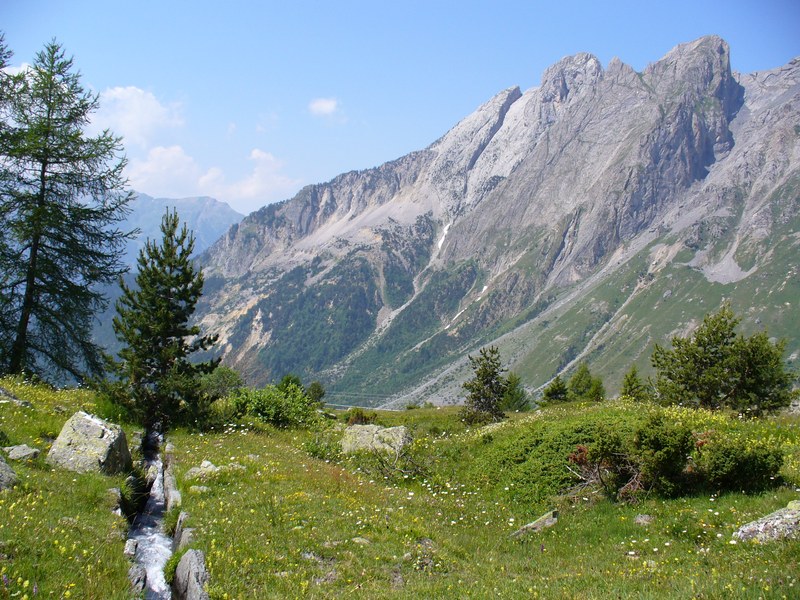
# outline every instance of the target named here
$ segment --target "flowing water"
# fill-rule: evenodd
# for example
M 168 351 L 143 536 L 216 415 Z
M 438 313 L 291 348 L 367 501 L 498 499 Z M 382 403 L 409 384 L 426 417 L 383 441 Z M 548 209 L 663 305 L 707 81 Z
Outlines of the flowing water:
M 153 465 L 157 470 L 157 475 L 151 488 L 149 498 L 143 511 L 136 516 L 129 532 L 129 539 L 137 540 L 137 548 L 135 558 L 135 562 L 146 570 L 146 576 L 145 598 L 149 600 L 167 600 L 171 598 L 171 590 L 164 577 L 164 567 L 172 553 L 172 538 L 165 534 L 163 528 L 163 518 L 166 507 L 164 487 L 163 464 L 158 454 L 146 458 L 146 466 L 149 470 Z

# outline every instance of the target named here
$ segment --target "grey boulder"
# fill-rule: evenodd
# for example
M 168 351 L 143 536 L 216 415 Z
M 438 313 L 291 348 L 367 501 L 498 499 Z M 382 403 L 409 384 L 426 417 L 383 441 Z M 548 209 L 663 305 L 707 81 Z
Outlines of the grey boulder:
M 403 426 L 384 428 L 377 425 L 353 425 L 346 428 L 341 442 L 343 453 L 348 454 L 360 451 L 383 452 L 400 454 L 411 440 L 407 428 Z
M 12 488 L 18 481 L 16 474 L 11 467 L 7 465 L 4 459 L 0 456 L 0 491 Z
M 128 471 L 133 466 L 125 434 L 121 427 L 79 410 L 66 422 L 48 454 L 47 461 L 51 465 L 80 473 L 97 472 L 112 474 Z

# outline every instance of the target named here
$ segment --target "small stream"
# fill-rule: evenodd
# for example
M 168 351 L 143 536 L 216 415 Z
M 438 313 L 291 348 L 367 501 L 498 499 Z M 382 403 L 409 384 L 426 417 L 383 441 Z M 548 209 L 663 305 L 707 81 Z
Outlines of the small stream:
M 164 567 L 172 553 L 172 538 L 165 534 L 163 528 L 163 519 L 166 508 L 166 502 L 164 488 L 164 465 L 158 454 L 158 447 L 161 440 L 159 436 L 158 440 L 149 440 L 145 452 L 145 465 L 147 470 L 155 466 L 157 473 L 144 510 L 136 516 L 129 531 L 128 537 L 138 543 L 134 561 L 146 570 L 145 599 L 150 600 L 170 600 L 171 590 L 164 577 Z

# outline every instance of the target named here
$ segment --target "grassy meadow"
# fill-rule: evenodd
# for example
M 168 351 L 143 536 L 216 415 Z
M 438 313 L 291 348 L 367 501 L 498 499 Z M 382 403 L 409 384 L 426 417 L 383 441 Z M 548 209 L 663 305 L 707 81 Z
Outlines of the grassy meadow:
M 714 430 L 753 443 L 779 445 L 785 452 L 780 485 L 762 493 L 705 493 L 672 499 L 644 495 L 636 504 L 613 502 L 593 487 L 579 488 L 566 458 L 577 442 L 600 423 L 625 425 L 648 408 L 623 400 L 596 404 L 567 404 L 514 415 L 502 423 L 469 430 L 459 421 L 457 408 L 432 408 L 376 413 L 379 425 L 407 424 L 415 437 L 408 454 L 397 461 L 341 456 L 336 449 L 343 417 L 311 429 L 282 429 L 232 422 L 220 430 L 202 433 L 179 430 L 168 435 L 175 448 L 176 469 L 188 526 L 194 528 L 192 547 L 204 551 L 211 576 L 209 591 L 212 599 L 253 598 L 795 598 L 800 596 L 800 544 L 793 540 L 768 544 L 732 543 L 732 533 L 741 525 L 778 509 L 800 496 L 800 418 L 786 415 L 755 421 L 685 409 L 669 409 L 671 418 L 700 431 Z M 21 480 L 14 490 L 0 494 L 0 598 L 130 598 L 126 574 L 130 563 L 123 556 L 125 520 L 113 515 L 107 488 L 122 486 L 122 478 L 74 474 L 50 469 L 43 456 L 64 421 L 77 409 L 96 410 L 92 394 L 85 391 L 54 391 L 5 379 L 0 384 L 34 407 L 0 404 L 0 430 L 8 443 L 36 445 L 44 454 L 30 464 L 11 463 Z M 557 525 L 516 538 L 511 533 L 551 509 L 560 510 Z M 203 479 L 187 479 L 186 473 L 206 459 L 222 469 Z M 653 518 L 648 526 L 635 523 L 642 513 Z
M 1 378 L 0 385 L 20 399 L 31 403 L 32 407 L 24 407 L 8 402 L 0 405 L 0 446 L 26 444 L 41 450 L 40 456 L 31 462 L 7 461 L 17 474 L 20 482 L 12 490 L 0 493 L 0 598 L 86 598 L 121 599 L 130 597 L 127 574 L 130 564 L 122 553 L 127 531 L 127 521 L 111 512 L 116 502 L 108 488 L 122 488 L 125 476 L 112 477 L 96 474 L 78 474 L 52 468 L 45 461 L 47 451 L 68 418 L 78 410 L 96 411 L 94 394 L 84 390 L 54 391 L 47 387 L 32 385 L 11 378 Z

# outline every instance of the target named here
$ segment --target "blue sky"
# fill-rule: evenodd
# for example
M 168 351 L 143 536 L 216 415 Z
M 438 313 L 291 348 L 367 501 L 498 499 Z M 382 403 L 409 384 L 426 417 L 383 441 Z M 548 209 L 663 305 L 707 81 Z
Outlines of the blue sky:
M 676 45 L 713 32 L 730 43 L 733 70 L 748 72 L 777 67 L 800 55 L 800 1 L 652 2 L 395 1 L 281 2 L 142 0 L 135 2 L 72 0 L 1 0 L 0 25 L 17 66 L 30 61 L 46 41 L 56 38 L 74 59 L 84 84 L 101 95 L 101 108 L 94 121 L 125 137 L 129 180 L 135 190 L 162 197 L 213 196 L 246 213 L 268 203 L 291 197 L 305 184 L 327 181 L 342 172 L 373 167 L 430 144 L 497 92 L 518 84 L 523 90 L 539 85 L 542 71 L 564 56 L 583 51 L 594 53 L 605 66 L 615 55 L 639 71 Z

